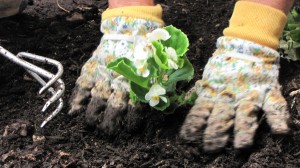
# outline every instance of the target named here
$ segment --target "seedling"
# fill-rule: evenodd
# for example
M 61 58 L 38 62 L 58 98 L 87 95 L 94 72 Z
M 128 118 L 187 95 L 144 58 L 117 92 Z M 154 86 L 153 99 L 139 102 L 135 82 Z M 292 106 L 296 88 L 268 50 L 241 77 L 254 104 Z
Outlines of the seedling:
M 193 104 L 197 94 L 193 94 L 186 99 L 186 92 L 177 92 L 176 85 L 179 81 L 189 81 L 193 78 L 194 70 L 192 65 L 186 56 L 186 52 L 188 51 L 189 42 L 187 36 L 180 30 L 172 26 L 167 26 L 167 27 L 155 29 L 152 33 L 148 33 L 146 37 L 137 37 L 132 40 L 134 44 L 134 62 L 126 58 L 119 58 L 111 62 L 107 66 L 107 68 L 111 69 L 127 78 L 130 84 L 130 97 L 133 103 L 140 102 L 147 103 L 156 110 L 172 112 L 177 108 L 186 104 Z

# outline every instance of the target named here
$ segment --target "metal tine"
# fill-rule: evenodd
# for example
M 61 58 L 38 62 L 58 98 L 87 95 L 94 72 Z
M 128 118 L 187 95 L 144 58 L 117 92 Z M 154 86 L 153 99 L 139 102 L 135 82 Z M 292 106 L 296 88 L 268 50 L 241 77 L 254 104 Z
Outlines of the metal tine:
M 44 120 L 40 126 L 41 128 L 43 127 L 59 113 L 63 107 L 63 103 L 64 105 L 62 98 L 60 98 L 61 95 L 56 94 L 55 90 L 52 87 L 48 88 L 48 90 L 51 94 L 52 92 L 53 97 L 51 99 L 58 96 L 59 98 L 59 104 L 57 108 Z M 46 82 L 39 76 L 35 73 L 29 70 L 26 71 L 31 74 L 40 84 L 44 86 L 45 84 L 46 86 Z M 61 81 L 57 83 L 61 83 L 60 85 L 60 89 L 63 94 L 65 88 L 64 84 L 61 79 L 58 80 Z M 48 105 L 49 106 L 51 103 Z M 43 110 L 45 107 L 44 105 L 44 107 Z
M 39 67 L 24 60 L 16 56 L 2 47 L 1 45 L 0 48 L 0 54 L 1 54 L 13 62 L 25 68 L 40 75 L 49 79 L 51 79 L 55 76 L 53 74 Z
M 42 112 L 46 111 L 46 110 L 51 104 L 59 99 L 62 95 L 65 89 L 65 86 L 62 80 L 60 79 L 56 82 L 59 83 L 59 88 L 53 95 L 45 104 L 42 110 Z
M 57 80 L 59 81 L 55 81 L 58 83 L 58 88 L 56 92 L 52 87 L 48 88 L 48 90 L 50 89 L 51 94 L 52 92 L 52 97 L 47 101 L 42 109 L 42 112 L 45 112 L 46 110 L 52 103 L 56 101 L 61 97 L 65 90 L 65 86 L 63 81 L 60 79 Z M 37 74 L 36 73 L 29 70 L 26 71 L 31 74 L 42 86 L 46 85 L 46 82 Z
M 57 108 L 46 118 L 40 126 L 42 128 L 51 120 L 60 112 L 63 107 L 63 101 L 61 97 L 59 100 L 59 104 Z
M 47 58 L 33 54 L 29 53 L 22 52 L 20 53 L 16 56 L 7 50 L 0 46 L 0 54 L 4 56 L 13 62 L 25 68 L 43 87 L 40 91 L 41 94 L 44 90 L 48 89 L 48 91 L 52 93 L 52 97 L 47 101 L 42 110 L 43 112 L 54 102 L 58 100 L 59 100 L 59 104 L 58 106 L 47 119 L 45 119 L 41 125 L 41 127 L 42 127 L 60 112 L 63 106 L 63 100 L 59 97 L 61 97 L 65 89 L 65 85 L 64 83 L 60 78 L 63 72 L 63 67 L 60 62 L 57 61 L 49 58 Z M 23 57 L 31 59 L 49 64 L 54 65 L 58 68 L 58 71 L 56 75 L 53 74 L 37 66 L 19 58 L 19 57 Z M 51 87 L 50 86 L 55 83 L 59 83 L 58 84 L 59 89 L 56 91 Z M 46 83 L 39 75 L 51 79 Z
M 54 76 L 51 72 L 52 76 L 50 78 L 50 76 L 47 78 L 51 79 L 40 89 L 39 94 L 41 94 L 46 90 L 62 76 L 63 72 L 63 67 L 60 62 L 57 61 L 49 58 L 45 58 L 45 57 L 30 53 L 25 52 L 21 52 L 17 54 L 17 57 L 29 58 L 30 59 L 38 61 L 52 65 L 54 65 L 56 66 L 58 70 L 56 74 Z
M 63 88 L 58 90 L 54 96 L 53 96 L 47 101 L 42 110 L 43 112 L 54 102 L 58 100 L 63 93 L 64 92 L 64 83 L 59 79 L 61 75 L 63 72 L 63 68 L 61 64 L 57 61 L 49 58 L 47 58 L 33 54 L 22 52 L 17 54 L 17 57 L 8 51 L 3 48 L 2 49 L 6 51 L 5 53 L 6 55 L 5 56 L 9 58 L 12 61 L 18 64 L 23 67 L 27 70 L 31 71 L 37 74 L 50 79 L 48 83 L 44 84 L 47 85 L 51 85 L 56 82 L 58 82 L 60 87 L 63 87 Z M 24 60 L 19 58 L 20 57 L 24 57 L 39 61 L 46 63 L 49 63 L 53 65 L 57 65 L 58 70 L 58 74 L 54 75 L 51 73 L 39 67 Z M 46 87 L 43 87 L 40 91 L 44 88 Z M 40 94 L 42 93 L 40 92 L 39 92 Z

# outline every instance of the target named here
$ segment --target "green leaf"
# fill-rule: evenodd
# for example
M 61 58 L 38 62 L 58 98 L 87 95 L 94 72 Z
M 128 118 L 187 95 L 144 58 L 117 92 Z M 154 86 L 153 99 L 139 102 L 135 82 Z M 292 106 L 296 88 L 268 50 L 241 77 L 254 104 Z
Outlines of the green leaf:
M 172 26 L 167 26 L 163 28 L 168 31 L 171 36 L 168 40 L 164 41 L 162 41 L 162 43 L 164 46 L 171 47 L 175 49 L 178 56 L 180 57 L 184 55 L 187 51 L 188 50 L 189 42 L 187 37 L 185 33 L 184 33 L 180 30 L 176 28 L 171 25 Z
M 179 95 L 175 94 L 171 96 L 170 95 L 169 101 L 170 99 L 170 103 L 166 110 L 165 109 L 164 114 L 170 114 L 174 113 L 175 110 L 183 104 L 179 103 L 182 96 L 183 95 L 177 96 Z M 185 94 L 185 92 L 182 93 Z
M 287 19 L 288 19 L 288 23 L 294 23 L 295 21 L 294 17 L 293 17 L 292 13 L 289 13 Z
M 285 29 L 290 30 L 294 30 L 298 28 L 299 26 L 299 24 L 293 23 L 289 23 L 291 24 L 287 24 L 287 28 Z
M 300 29 L 296 29 L 298 30 L 294 30 L 290 31 L 290 35 L 293 40 L 293 41 L 300 42 Z
M 178 95 L 172 97 L 172 98 L 175 97 L 177 98 L 175 99 L 174 102 L 177 106 L 178 107 L 182 106 L 186 104 L 186 92 L 183 91 L 181 94 L 181 95 L 178 96 Z
M 178 68 L 182 68 L 184 64 L 185 60 L 181 58 L 178 58 L 177 64 L 178 66 Z
M 153 107 L 153 108 L 157 110 L 162 111 L 166 110 L 170 105 L 170 101 L 168 97 L 166 97 L 167 99 L 167 103 L 163 102 L 165 101 L 160 100 L 159 104 Z
M 287 59 L 290 59 L 296 61 L 296 60 L 300 60 L 300 16 L 296 9 L 294 7 L 288 15 L 288 22 L 283 32 L 279 45 L 279 51 L 283 51 L 284 55 Z
M 134 92 L 130 89 L 129 96 L 130 99 L 133 104 L 136 104 L 138 102 L 138 98 Z
M 155 48 L 154 59 L 158 66 L 163 69 L 169 69 L 168 64 L 168 58 L 167 54 L 163 51 L 164 49 L 164 47 L 161 42 L 155 41 L 153 41 L 152 44 Z
M 198 97 L 197 93 L 195 92 L 193 92 L 189 97 L 185 99 L 185 103 L 190 105 L 194 105 L 196 100 Z
M 145 88 L 149 88 L 149 78 L 145 78 L 141 76 L 140 76 L 136 73 L 136 69 L 133 63 L 129 59 L 125 58 L 119 58 L 111 62 L 107 65 L 107 68 L 113 70 L 118 73 L 122 75 L 130 81 L 131 81 Z
M 168 80 L 165 84 L 167 91 L 167 92 L 174 91 L 176 89 L 176 85 L 178 81 L 182 81 L 184 80 L 189 81 L 193 78 L 194 74 L 194 69 L 192 65 L 189 61 L 186 56 L 183 57 L 184 63 L 182 67 L 183 68 L 178 69 L 169 75 Z
M 298 22 L 299 20 L 300 22 L 300 16 L 296 9 L 297 8 L 293 8 L 290 13 L 291 13 L 291 14 L 294 19 L 294 21 Z
M 300 48 L 300 43 L 296 42 L 293 42 L 292 47 L 293 48 Z
M 172 113 L 177 109 L 182 106 L 184 106 L 188 104 L 189 105 L 194 105 L 194 103 L 198 96 L 197 95 L 195 92 L 191 93 L 192 94 L 188 97 L 185 96 L 187 96 L 186 92 L 183 92 L 179 95 L 175 94 L 171 96 L 170 97 L 170 104 L 169 106 L 164 113 L 168 114 Z
M 300 60 L 300 48 L 295 48 L 297 49 L 290 49 L 285 51 L 285 52 L 288 56 L 288 58 L 294 61 Z
M 142 102 L 147 103 L 149 102 L 145 100 L 145 96 L 149 91 L 149 89 L 147 89 L 131 81 L 130 82 L 130 86 L 131 90 L 136 98 Z
M 149 74 L 148 78 L 151 77 L 155 78 L 158 77 L 159 74 L 158 73 L 159 67 L 157 63 L 155 62 L 154 58 L 149 58 L 147 61 L 148 65 L 151 65 L 149 66 L 148 66 L 149 72 L 150 70 L 150 76 Z

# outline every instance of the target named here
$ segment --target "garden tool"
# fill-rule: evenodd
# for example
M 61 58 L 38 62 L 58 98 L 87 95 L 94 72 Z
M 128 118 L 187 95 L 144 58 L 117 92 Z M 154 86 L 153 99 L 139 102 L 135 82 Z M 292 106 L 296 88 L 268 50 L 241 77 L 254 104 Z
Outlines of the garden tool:
M 16 55 L 13 54 L 7 50 L 0 46 L 0 55 L 2 55 L 7 58 L 13 62 L 26 69 L 27 72 L 42 85 L 42 87 L 39 92 L 39 94 L 42 94 L 46 90 L 52 94 L 52 97 L 47 101 L 42 109 L 42 112 L 45 112 L 51 104 L 57 101 L 58 101 L 58 105 L 56 109 L 42 122 L 41 127 L 44 127 L 47 122 L 48 122 L 58 114 L 61 110 L 63 106 L 63 101 L 61 97 L 63 94 L 65 89 L 65 85 L 63 81 L 60 79 L 63 73 L 63 67 L 61 63 L 55 60 L 41 56 L 25 52 L 20 52 Z M 58 70 L 56 74 L 52 74 L 52 73 L 46 70 L 35 65 L 24 60 L 24 58 L 25 58 L 52 65 L 56 66 Z M 46 78 L 50 80 L 46 82 L 43 78 Z

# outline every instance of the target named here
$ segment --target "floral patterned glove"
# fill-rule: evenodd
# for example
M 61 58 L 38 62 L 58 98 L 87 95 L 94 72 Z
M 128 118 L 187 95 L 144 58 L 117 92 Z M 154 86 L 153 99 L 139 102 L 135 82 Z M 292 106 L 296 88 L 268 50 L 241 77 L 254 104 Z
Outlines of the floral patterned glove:
M 217 49 L 213 55 L 209 60 L 204 70 L 202 81 L 196 82 L 196 89 L 198 96 L 196 103 L 188 114 L 182 127 L 180 134 L 184 139 L 193 141 L 199 139 L 201 135 L 199 131 L 206 126 L 203 137 L 204 145 L 204 150 L 211 151 L 222 149 L 226 144 L 229 138 L 229 131 L 234 125 L 234 148 L 244 148 L 253 144 L 253 137 L 258 126 L 257 113 L 261 110 L 263 110 L 273 133 L 278 134 L 287 133 L 289 130 L 287 122 L 289 118 L 289 114 L 287 110 L 287 104 L 280 91 L 281 87 L 278 81 L 279 59 L 279 54 L 273 49 L 252 42 L 237 38 L 225 37 L 218 38 L 217 45 Z
M 80 77 L 76 80 L 76 86 L 73 92 L 70 103 L 71 108 L 68 114 L 74 114 L 83 110 L 85 106 L 84 104 L 85 100 L 91 97 L 86 109 L 86 122 L 90 125 L 96 125 L 97 123 L 100 129 L 108 134 L 114 134 L 119 129 L 122 122 L 122 118 L 127 111 L 129 86 L 127 80 L 122 76 L 106 68 L 107 64 L 116 58 L 125 57 L 133 61 L 137 59 L 134 54 L 134 49 L 136 45 L 135 39 L 142 38 L 148 33 L 159 27 L 163 27 L 163 22 L 158 22 L 146 19 L 141 19 L 128 16 L 125 14 L 128 10 L 125 9 L 123 15 L 110 17 L 102 21 L 101 30 L 104 34 L 98 47 L 94 52 L 92 56 L 85 64 L 82 69 Z M 160 14 L 161 16 L 161 8 L 159 5 L 147 8 L 158 8 Z M 118 13 L 112 11 L 108 11 L 113 15 Z M 128 12 L 135 12 L 134 8 Z M 148 7 L 140 7 L 144 9 Z M 122 11 L 122 9 L 117 11 Z

